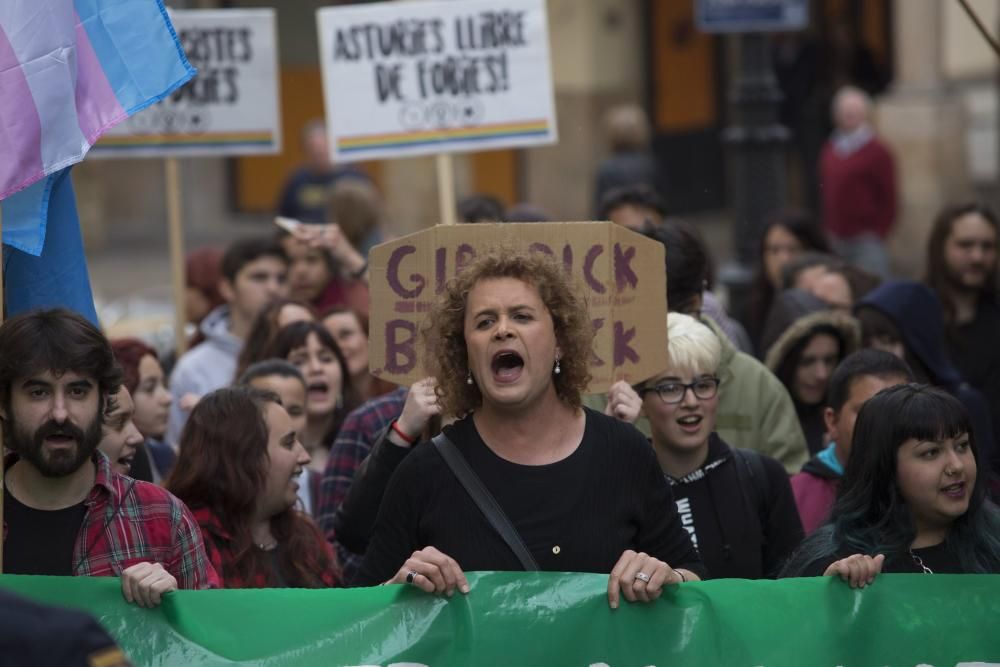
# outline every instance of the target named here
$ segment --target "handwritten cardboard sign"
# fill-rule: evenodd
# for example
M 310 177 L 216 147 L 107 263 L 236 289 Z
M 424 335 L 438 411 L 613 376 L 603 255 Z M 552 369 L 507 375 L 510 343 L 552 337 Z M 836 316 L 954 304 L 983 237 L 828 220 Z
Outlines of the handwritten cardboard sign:
M 558 140 L 550 64 L 545 0 L 465 0 L 425 2 L 385 2 L 318 9 L 320 58 L 332 158 L 345 161 L 549 144 Z
M 160 102 L 138 113 L 110 130 L 94 148 L 90 155 L 109 157 L 213 156 L 276 153 L 281 150 L 275 11 L 271 9 L 239 9 L 235 10 L 171 10 L 170 16 L 188 59 L 199 70 L 195 78 Z
M 566 223 L 510 223 L 437 226 L 375 247 L 370 255 L 371 312 L 370 333 L 370 370 L 374 375 L 406 386 L 426 375 L 422 364 L 423 344 L 419 336 L 427 313 L 447 282 L 480 253 L 499 246 L 553 256 L 577 282 L 587 303 L 595 336 L 591 368 L 590 392 L 606 391 L 619 378 L 633 383 L 650 378 L 666 368 L 666 288 L 663 245 L 624 228 L 607 222 L 574 222 Z

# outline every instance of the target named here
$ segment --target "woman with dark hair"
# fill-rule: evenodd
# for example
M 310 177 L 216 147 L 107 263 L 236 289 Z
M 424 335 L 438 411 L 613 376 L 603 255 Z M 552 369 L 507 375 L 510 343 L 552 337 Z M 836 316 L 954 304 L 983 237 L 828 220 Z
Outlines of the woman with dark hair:
M 311 519 L 294 508 L 297 498 L 297 479 L 310 460 L 276 394 L 256 389 L 236 387 L 220 389 L 202 398 L 194 408 L 182 433 L 180 454 L 166 487 L 192 510 L 202 530 L 207 552 L 225 588 L 328 587 L 337 585 L 335 554 Z
M 305 378 L 307 391 L 306 400 L 306 426 L 300 438 L 312 458 L 310 469 L 323 473 L 329 451 L 345 417 L 358 403 L 345 357 L 328 331 L 320 323 L 299 321 L 279 330 L 271 345 L 265 352 L 265 357 L 285 359 L 297 367 Z
M 654 601 L 666 586 L 700 578 L 705 572 L 677 513 L 669 487 L 645 438 L 631 426 L 580 405 L 589 378 L 593 333 L 587 308 L 561 267 L 545 256 L 499 250 L 482 254 L 446 286 L 427 319 L 425 360 L 438 383 L 435 390 L 443 413 L 459 417 L 428 445 L 416 446 L 397 467 L 385 494 L 356 584 L 409 583 L 429 593 L 470 592 L 463 570 L 540 570 L 609 573 L 608 602 L 614 609 L 622 594 L 630 601 Z M 479 480 L 510 525 L 503 538 L 464 487 L 472 476 Z M 390 426 L 409 443 L 419 438 L 396 422 Z M 468 477 L 457 476 L 467 465 Z
M 807 539 L 785 567 L 782 576 L 839 576 L 856 588 L 870 584 L 878 572 L 911 573 L 1000 573 L 1000 511 L 986 496 L 984 480 L 978 473 L 979 455 L 969 416 L 960 402 L 945 391 L 924 385 L 906 384 L 882 390 L 863 405 L 856 422 L 851 453 L 830 520 Z
M 298 433 L 304 433 L 306 424 L 306 381 L 300 370 L 289 362 L 281 359 L 268 359 L 250 365 L 237 381 L 238 386 L 251 387 L 276 393 L 290 418 L 291 427 Z M 303 512 L 314 517 L 318 502 L 321 480 L 321 475 L 315 470 L 305 469 L 299 481 L 298 494 Z
M 369 319 L 365 314 L 344 306 L 335 306 L 322 313 L 319 319 L 337 343 L 346 360 L 352 383 L 361 403 L 393 391 L 397 386 L 372 375 L 369 371 Z
M 779 294 L 769 316 L 762 340 L 766 352 L 765 364 L 784 384 L 792 398 L 811 455 L 815 455 L 827 445 L 824 439 L 826 427 L 823 414 L 825 408 L 829 381 L 833 371 L 842 359 L 859 348 L 861 339 L 860 326 L 850 314 L 831 308 L 817 297 L 803 290 L 791 289 Z
M 790 210 L 777 213 L 761 233 L 759 259 L 754 277 L 748 304 L 741 320 L 751 338 L 755 350 L 761 358 L 766 351 L 762 346 L 763 329 L 775 295 L 783 289 L 783 269 L 786 264 L 804 252 L 830 253 L 829 245 L 820 228 L 809 214 L 801 211 Z
M 133 478 L 159 483 L 168 475 L 176 457 L 175 451 L 165 440 L 167 425 L 172 397 L 165 384 L 165 376 L 155 349 L 135 338 L 125 338 L 110 341 L 116 359 L 123 371 L 123 384 L 130 394 L 134 406 L 133 423 L 145 440 L 137 450 L 132 463 Z
M 250 365 L 269 358 L 268 353 L 279 330 L 295 322 L 316 320 L 315 314 L 311 306 L 301 301 L 285 298 L 280 298 L 273 301 L 262 309 L 254 320 L 237 360 L 237 366 L 234 376 L 234 380 L 240 379 Z

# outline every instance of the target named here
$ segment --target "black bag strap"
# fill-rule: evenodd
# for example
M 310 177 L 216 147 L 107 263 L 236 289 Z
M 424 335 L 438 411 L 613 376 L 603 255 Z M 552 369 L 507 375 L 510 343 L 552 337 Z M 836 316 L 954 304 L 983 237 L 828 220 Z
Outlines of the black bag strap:
M 770 496 L 769 481 L 760 454 L 753 450 L 733 447 L 732 450 L 736 459 L 740 461 L 747 477 L 748 477 L 753 496 L 752 500 L 756 506 L 762 531 L 767 529 L 767 504 Z M 740 472 L 740 466 L 736 469 Z
M 493 496 L 471 468 L 463 455 L 447 436 L 443 432 L 431 439 L 434 445 L 457 478 L 492 526 L 515 554 L 525 571 L 539 571 L 539 566 L 525 545 L 517 531 Z

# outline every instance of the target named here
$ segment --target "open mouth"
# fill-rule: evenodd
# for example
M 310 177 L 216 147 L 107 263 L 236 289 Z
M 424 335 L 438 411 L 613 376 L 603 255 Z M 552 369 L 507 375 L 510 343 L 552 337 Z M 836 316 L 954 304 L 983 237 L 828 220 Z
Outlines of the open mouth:
M 326 382 L 320 381 L 309 383 L 307 389 L 307 396 L 310 401 L 315 400 L 323 400 L 327 397 L 329 390 L 329 386 Z
M 61 433 L 54 434 L 50 434 L 43 439 L 45 443 L 60 448 L 69 446 L 76 443 L 76 438 L 70 435 Z
M 941 492 L 945 495 L 952 498 L 963 498 L 966 493 L 966 484 L 964 481 L 952 484 L 945 487 L 941 488 Z
M 519 378 L 524 367 L 524 361 L 520 354 L 516 352 L 508 350 L 497 352 L 493 357 L 491 363 L 491 369 L 495 379 L 500 382 L 512 382 Z
M 124 471 L 126 473 L 130 472 L 135 456 L 135 451 L 130 454 L 116 459 L 118 464 Z
M 696 431 L 698 430 L 703 419 L 702 415 L 687 415 L 677 419 L 676 421 L 681 428 L 686 431 Z

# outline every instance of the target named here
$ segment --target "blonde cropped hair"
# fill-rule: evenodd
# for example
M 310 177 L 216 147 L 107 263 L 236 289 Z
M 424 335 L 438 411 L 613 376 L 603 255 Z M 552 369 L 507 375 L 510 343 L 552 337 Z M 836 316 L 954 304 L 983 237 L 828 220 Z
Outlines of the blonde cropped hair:
M 670 312 L 667 317 L 668 353 L 668 362 L 673 369 L 700 374 L 716 374 L 721 361 L 722 348 L 719 339 L 710 328 L 693 317 L 679 312 Z

